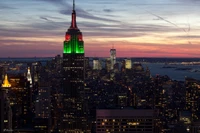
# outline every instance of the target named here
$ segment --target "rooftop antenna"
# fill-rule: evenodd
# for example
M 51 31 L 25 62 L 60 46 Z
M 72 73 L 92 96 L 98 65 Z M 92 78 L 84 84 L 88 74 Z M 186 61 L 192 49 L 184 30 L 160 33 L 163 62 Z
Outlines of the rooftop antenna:
M 73 0 L 73 10 L 75 10 L 75 0 Z

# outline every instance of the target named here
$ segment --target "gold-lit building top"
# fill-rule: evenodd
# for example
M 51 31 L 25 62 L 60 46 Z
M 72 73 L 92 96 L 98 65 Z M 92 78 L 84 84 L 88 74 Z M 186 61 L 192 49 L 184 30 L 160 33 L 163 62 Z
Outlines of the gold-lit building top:
M 9 83 L 7 74 L 6 74 L 3 82 L 2 87 L 7 88 L 7 87 L 11 87 L 11 84 Z

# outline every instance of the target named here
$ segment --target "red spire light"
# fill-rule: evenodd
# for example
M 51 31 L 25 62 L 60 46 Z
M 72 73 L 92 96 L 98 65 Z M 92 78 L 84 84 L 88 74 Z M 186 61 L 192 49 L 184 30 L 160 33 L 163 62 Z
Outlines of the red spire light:
M 66 34 L 65 39 L 66 41 L 70 41 L 70 35 L 68 34 Z
M 82 35 L 78 35 L 78 39 L 79 41 L 83 41 L 83 39 Z

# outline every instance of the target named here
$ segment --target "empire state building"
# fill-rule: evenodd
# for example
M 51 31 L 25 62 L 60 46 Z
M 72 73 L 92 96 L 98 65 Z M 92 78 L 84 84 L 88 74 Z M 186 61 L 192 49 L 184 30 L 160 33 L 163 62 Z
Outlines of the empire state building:
M 84 44 L 81 31 L 78 28 L 76 22 L 76 17 L 75 4 L 74 0 L 73 0 L 73 4 L 72 17 L 71 25 L 65 35 L 65 39 L 63 49 L 63 92 L 64 90 L 63 112 L 64 116 L 63 117 L 63 131 L 69 133 L 80 132 L 85 131 L 86 123 L 85 114 L 86 114 L 84 110 L 83 111 L 84 104 L 84 100 L 83 102 L 84 96 L 83 97 L 84 91 Z
M 76 18 L 75 5 L 73 2 L 72 18 L 71 25 L 65 35 L 64 47 L 63 50 L 63 80 L 64 90 L 67 97 L 76 98 L 78 98 L 78 93 L 79 89 L 82 89 L 84 85 L 84 43 L 82 38 L 82 34 L 78 28 L 76 22 Z

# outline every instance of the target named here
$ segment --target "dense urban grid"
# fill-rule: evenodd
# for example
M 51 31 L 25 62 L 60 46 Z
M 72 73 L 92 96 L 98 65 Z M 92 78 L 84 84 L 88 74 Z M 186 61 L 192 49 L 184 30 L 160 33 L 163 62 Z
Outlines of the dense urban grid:
M 106 58 L 99 58 L 85 57 L 84 52 L 84 45 L 82 33 L 77 27 L 76 20 L 75 3 L 73 3 L 72 18 L 71 25 L 66 33 L 63 48 L 63 56 L 58 55 L 54 58 L 32 59 L 9 59 L 0 61 L 0 80 L 2 84 L 0 91 L 0 133 L 19 133 L 123 133 L 182 133 L 196 133 L 200 132 L 200 112 L 200 81 L 189 77 L 185 77 L 185 81 L 181 81 L 173 80 L 166 75 L 152 75 L 148 66 L 146 66 L 143 59 L 125 58 L 116 58 L 117 51 L 114 47 L 110 49 L 110 57 Z M 163 60 L 163 68 L 168 69 L 172 67 L 171 64 L 176 64 L 175 60 L 171 61 Z M 183 64 L 192 65 L 200 65 L 199 61 L 191 62 L 186 60 Z M 145 59 L 151 62 L 156 63 L 154 59 Z

